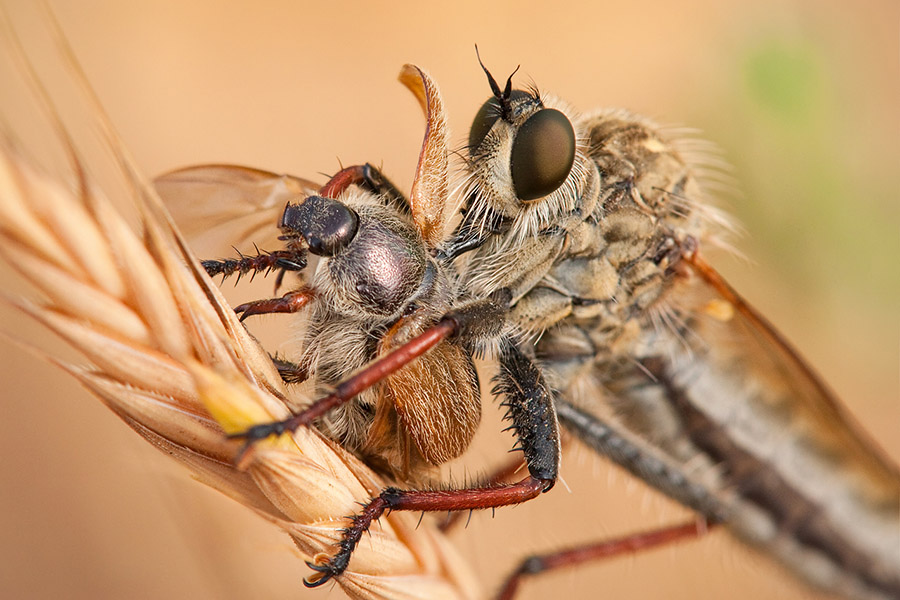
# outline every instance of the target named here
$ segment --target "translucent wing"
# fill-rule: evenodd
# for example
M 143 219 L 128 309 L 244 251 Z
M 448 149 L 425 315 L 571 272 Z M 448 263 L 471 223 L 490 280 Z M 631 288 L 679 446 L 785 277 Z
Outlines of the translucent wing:
M 900 472 L 894 463 L 868 438 L 816 374 L 775 329 L 699 257 L 687 259 L 694 271 L 669 292 L 668 323 L 648 330 L 641 354 L 603 383 L 607 398 L 614 407 L 612 420 L 643 442 L 642 456 L 664 456 L 664 460 L 678 465 L 684 480 L 698 482 L 716 499 L 726 524 L 742 538 L 762 547 L 821 585 L 832 588 L 838 584 L 821 576 L 820 567 L 844 569 L 857 585 L 896 593 L 900 585 Z M 648 481 L 666 489 L 651 477 Z
M 717 365 L 723 370 L 734 369 L 744 371 L 744 376 L 769 390 L 769 395 L 760 394 L 760 398 L 769 398 L 774 402 L 779 400 L 774 392 L 780 392 L 780 400 L 790 405 L 795 427 L 802 431 L 822 449 L 832 449 L 846 457 L 861 470 L 860 474 L 884 484 L 894 496 L 900 493 L 900 472 L 877 444 L 871 440 L 812 368 L 768 321 L 739 295 L 715 270 L 697 256 L 690 260 L 699 280 L 694 283 L 693 300 L 698 306 L 698 333 L 714 348 L 732 349 L 730 363 Z M 723 359 L 715 359 L 717 352 L 710 352 L 710 361 L 721 363 L 729 353 L 723 351 Z
M 248 167 L 229 165 L 203 165 L 183 168 L 161 175 L 154 180 L 155 188 L 172 214 L 177 224 L 188 237 L 195 252 L 201 258 L 215 258 L 234 255 L 233 247 L 243 252 L 254 253 L 254 244 L 263 250 L 279 249 L 282 244 L 277 239 L 280 232 L 276 225 L 287 202 L 298 197 L 314 193 L 320 185 L 288 175 L 281 175 Z

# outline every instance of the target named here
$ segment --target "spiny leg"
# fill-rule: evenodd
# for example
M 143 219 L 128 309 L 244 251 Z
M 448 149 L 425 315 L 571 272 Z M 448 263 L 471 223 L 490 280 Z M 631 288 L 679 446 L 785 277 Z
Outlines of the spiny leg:
M 488 477 L 483 481 L 486 486 L 494 486 L 507 483 L 525 467 L 525 462 L 522 458 L 517 456 L 515 459 L 509 461 L 504 465 L 497 469 Z M 443 532 L 447 532 L 452 528 L 461 520 L 466 513 L 459 511 L 449 512 L 447 516 L 437 527 Z
M 687 539 L 701 538 L 711 527 L 702 519 L 695 519 L 685 523 L 630 535 L 610 540 L 579 546 L 541 555 L 535 555 L 525 558 L 507 579 L 496 597 L 496 600 L 513 600 L 522 579 L 562 568 L 571 567 L 594 561 L 635 553 Z
M 201 261 L 202 266 L 211 277 L 221 275 L 225 278 L 237 273 L 238 278 L 249 273 L 255 274 L 261 272 L 268 273 L 276 270 L 282 273 L 286 271 L 302 271 L 307 265 L 305 250 L 290 249 L 270 252 L 256 250 L 258 254 L 251 256 L 238 252 L 238 259 L 214 259 Z
M 338 553 L 323 565 L 307 563 L 318 574 L 304 582 L 308 587 L 315 587 L 344 572 L 355 548 L 362 536 L 376 520 L 389 510 L 417 511 L 457 511 L 492 508 L 517 504 L 534 498 L 552 488 L 558 475 L 560 456 L 558 428 L 551 393 L 537 367 L 509 340 L 505 340 L 500 357 L 500 370 L 496 379 L 495 393 L 505 395 L 503 404 L 507 409 L 506 418 L 510 419 L 518 441 L 518 448 L 523 451 L 529 475 L 517 483 L 474 488 L 438 491 L 386 489 L 367 504 L 344 531 Z
M 542 555 L 535 555 L 524 559 L 507 579 L 497 596 L 497 600 L 509 600 L 515 596 L 522 578 L 561 568 L 574 566 L 587 562 L 632 553 L 686 539 L 701 537 L 711 527 L 725 520 L 728 514 L 725 506 L 701 485 L 688 479 L 674 463 L 662 454 L 650 450 L 626 430 L 610 426 L 592 414 L 558 397 L 555 406 L 560 425 L 590 448 L 682 504 L 696 510 L 700 516 L 686 523 L 631 535 L 620 538 L 587 544 Z
M 389 510 L 428 511 L 468 510 L 490 508 L 520 503 L 535 497 L 552 487 L 557 477 L 559 461 L 559 437 L 551 393 L 537 367 L 509 340 L 505 340 L 500 357 L 500 367 L 495 392 L 504 395 L 504 405 L 529 469 L 529 476 L 516 483 L 458 490 L 432 491 L 387 489 L 368 503 L 345 531 L 338 553 L 324 565 L 310 565 L 318 574 L 307 585 L 320 585 L 344 571 L 358 542 L 374 521 Z M 415 338 L 379 359 L 337 386 L 333 393 L 317 401 L 297 415 L 284 421 L 258 425 L 232 437 L 247 440 L 244 450 L 256 440 L 293 430 L 307 424 L 398 370 L 451 335 L 462 336 L 463 342 L 497 336 L 509 303 L 508 294 L 500 294 L 500 301 L 486 300 L 474 302 L 450 312 L 436 324 Z
M 366 190 L 379 195 L 385 199 L 389 205 L 393 206 L 405 214 L 409 214 L 411 210 L 408 199 L 379 169 L 367 163 L 344 168 L 336 174 L 319 190 L 319 194 L 324 197 L 335 199 L 344 191 L 352 185 L 356 185 Z
M 511 482 L 527 465 L 521 455 L 516 457 L 497 468 L 487 477 L 480 481 L 487 486 L 492 486 Z M 458 524 L 467 513 L 457 511 L 448 513 L 447 517 L 438 524 L 439 531 L 447 532 Z M 561 436 L 560 445 L 561 455 L 572 439 L 571 436 Z
M 253 276 L 263 271 L 265 275 L 272 271 L 278 271 L 276 286 L 277 292 L 286 271 L 303 271 L 307 265 L 307 248 L 288 231 L 282 239 L 287 240 L 287 249 L 270 252 L 257 250 L 256 255 L 250 256 L 237 251 L 239 257 L 231 259 L 221 259 L 203 260 L 201 264 L 210 276 L 221 275 L 225 278 L 237 273 L 238 278 L 251 272 Z M 408 200 L 378 169 L 368 163 L 364 165 L 348 167 L 338 172 L 320 190 L 321 196 L 329 198 L 335 198 L 352 185 L 357 185 L 380 196 L 403 212 L 409 213 L 410 209 Z M 293 291 L 282 298 L 266 299 L 241 305 L 235 311 L 242 314 L 242 320 L 253 314 L 296 312 L 306 303 L 297 304 L 302 299 Z

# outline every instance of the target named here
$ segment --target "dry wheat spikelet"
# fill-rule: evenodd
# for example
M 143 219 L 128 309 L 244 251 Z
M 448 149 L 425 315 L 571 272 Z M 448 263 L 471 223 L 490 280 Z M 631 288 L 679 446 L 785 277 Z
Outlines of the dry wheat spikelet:
M 7 24 L 2 33 L 14 58 L 69 160 L 73 178 L 68 182 L 57 181 L 27 159 L 10 131 L 0 133 L 0 255 L 37 290 L 39 299 L 9 300 L 76 349 L 90 362 L 86 367 L 67 363 L 50 353 L 43 356 L 72 374 L 142 437 L 189 468 L 197 479 L 238 501 L 287 532 L 305 557 L 315 560 L 333 551 L 349 516 L 383 486 L 376 476 L 357 459 L 309 428 L 257 446 L 239 470 L 232 462 L 240 444 L 226 440 L 224 433 L 288 415 L 283 384 L 266 353 L 244 329 L 215 286 L 191 254 L 152 190 L 138 173 L 96 101 L 55 23 L 51 24 L 68 71 L 89 101 L 91 116 L 141 219 L 141 235 L 131 229 L 90 175 L 94 157 L 83 158 Z M 467 566 L 440 533 L 426 523 L 417 527 L 417 515 L 396 513 L 382 519 L 355 552 L 349 569 L 336 580 L 352 598 L 472 598 L 480 596 Z

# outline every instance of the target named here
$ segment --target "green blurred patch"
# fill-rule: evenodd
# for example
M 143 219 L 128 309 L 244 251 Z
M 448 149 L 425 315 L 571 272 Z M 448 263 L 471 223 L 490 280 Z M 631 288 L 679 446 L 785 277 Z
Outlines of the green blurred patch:
M 806 119 L 815 108 L 823 93 L 821 56 L 812 45 L 796 39 L 789 40 L 770 38 L 749 49 L 742 68 L 743 76 L 749 94 L 759 107 L 773 117 L 785 119 L 795 124 Z
M 715 126 L 707 129 L 725 148 L 728 160 L 734 164 L 742 197 L 731 207 L 751 235 L 739 245 L 762 263 L 776 265 L 784 278 L 798 288 L 822 289 L 832 286 L 875 294 L 882 304 L 892 305 L 900 295 L 897 260 L 900 244 L 896 230 L 900 209 L 897 200 L 900 178 L 889 143 L 884 142 L 884 128 L 889 116 L 866 114 L 852 66 L 867 57 L 835 55 L 835 45 L 819 39 L 807 30 L 790 35 L 760 35 L 748 38 L 725 67 L 726 73 Z M 870 86 L 868 93 L 879 94 L 879 89 Z

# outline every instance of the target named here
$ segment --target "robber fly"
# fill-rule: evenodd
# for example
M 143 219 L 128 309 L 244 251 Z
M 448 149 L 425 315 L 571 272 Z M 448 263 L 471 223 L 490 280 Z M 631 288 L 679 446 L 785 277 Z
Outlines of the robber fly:
M 853 597 L 896 597 L 900 591 L 897 469 L 854 429 L 831 394 L 769 324 L 748 305 L 702 260 L 699 249 L 714 244 L 722 223 L 709 206 L 686 153 L 652 123 L 618 110 L 579 115 L 553 96 L 498 86 L 485 68 L 493 94 L 474 118 L 463 172 L 462 217 L 448 237 L 444 121 L 433 82 L 421 73 L 413 87 L 427 111 L 429 126 L 409 203 L 368 168 L 351 169 L 353 191 L 342 174 L 303 202 L 291 200 L 304 182 L 255 172 L 255 194 L 274 210 L 291 199 L 279 221 L 288 250 L 206 264 L 210 273 L 305 269 L 308 252 L 322 256 L 326 276 L 279 299 L 238 307 L 244 313 L 291 312 L 312 303 L 310 332 L 299 365 L 281 364 L 286 378 L 321 377 L 338 388 L 290 420 L 249 430 L 249 441 L 304 425 L 325 414 L 321 427 L 397 480 L 414 481 L 420 469 L 447 459 L 429 454 L 422 439 L 455 440 L 454 455 L 467 445 L 476 412 L 466 407 L 459 433 L 421 431 L 407 413 L 427 409 L 408 385 L 433 369 L 457 369 L 458 380 L 429 390 L 442 407 L 477 406 L 469 357 L 489 345 L 498 346 L 499 384 L 523 450 L 530 475 L 516 484 L 438 493 L 387 489 L 356 516 L 336 557 L 317 569 L 320 583 L 342 572 L 361 533 L 386 510 L 440 510 L 482 508 L 521 502 L 551 488 L 560 462 L 556 419 L 592 447 L 713 522 L 721 522 L 822 587 Z M 344 263 L 341 252 L 367 236 L 363 206 L 376 206 L 370 221 L 380 226 L 397 219 L 389 240 L 371 241 L 369 252 L 399 247 L 409 259 L 388 270 L 411 280 L 386 296 L 364 293 L 368 277 L 385 277 L 377 261 L 358 256 Z M 200 171 L 187 171 L 162 179 L 175 195 Z M 316 240 L 323 224 L 344 232 L 322 252 Z M 338 342 L 361 334 L 368 341 Z M 362 402 L 346 403 L 361 392 Z M 345 377 L 371 359 L 355 376 Z
M 508 318 L 529 337 L 522 350 L 539 361 L 552 388 L 558 392 L 557 409 L 561 423 L 603 454 L 617 452 L 604 438 L 610 427 L 640 449 L 638 456 L 676 464 L 688 483 L 701 481 L 719 515 L 707 514 L 825 589 L 854 597 L 900 597 L 900 476 L 897 469 L 855 426 L 828 389 L 773 328 L 702 259 L 699 249 L 716 245 L 725 222 L 708 201 L 687 152 L 650 121 L 615 109 L 579 115 L 558 99 L 532 90 L 512 90 L 511 77 L 503 91 L 486 70 L 493 94 L 480 109 L 472 125 L 464 168 L 464 218 L 447 250 L 457 261 L 463 287 L 477 296 L 508 290 L 512 297 Z M 668 494 L 704 513 L 688 489 L 679 492 L 677 483 Z M 661 489 L 670 483 L 646 471 L 640 476 Z

